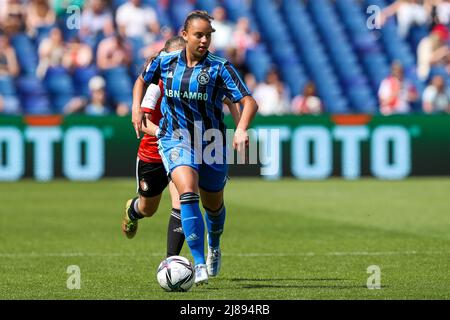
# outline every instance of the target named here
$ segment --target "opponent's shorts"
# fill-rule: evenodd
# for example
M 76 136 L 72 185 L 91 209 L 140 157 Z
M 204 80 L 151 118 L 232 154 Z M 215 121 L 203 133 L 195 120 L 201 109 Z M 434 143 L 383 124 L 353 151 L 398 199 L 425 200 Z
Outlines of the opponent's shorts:
M 168 184 L 168 180 L 167 173 L 162 163 L 150 163 L 143 161 L 138 158 L 137 161 L 136 168 L 137 190 L 138 194 L 144 197 L 153 197 L 159 195 L 166 188 Z
M 159 152 L 166 170 L 170 175 L 177 166 L 189 166 L 196 170 L 199 175 L 199 187 L 208 192 L 217 192 L 223 190 L 227 180 L 228 166 L 226 162 L 226 147 L 221 148 L 219 151 L 210 146 L 202 145 L 198 150 L 180 140 L 176 140 L 163 137 L 158 141 Z

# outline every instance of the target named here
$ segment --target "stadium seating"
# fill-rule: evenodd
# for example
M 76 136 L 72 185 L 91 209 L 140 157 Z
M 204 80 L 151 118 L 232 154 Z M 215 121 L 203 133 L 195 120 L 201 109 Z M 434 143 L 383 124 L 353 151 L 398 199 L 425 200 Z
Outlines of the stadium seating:
M 269 50 L 273 60 L 277 66 L 280 72 L 282 80 L 288 84 L 291 94 L 297 94 L 304 85 L 308 78 L 305 73 L 304 68 L 300 61 L 298 54 L 290 38 L 288 30 L 284 23 L 281 15 L 277 9 L 273 1 L 270 0 L 252 1 L 252 9 L 255 16 L 255 19 L 262 34 L 262 38 L 269 44 Z M 267 21 L 271 22 L 269 25 Z
M 71 99 L 74 96 L 75 92 L 73 85 L 71 76 L 64 67 L 52 67 L 47 70 L 44 80 L 44 84 L 46 88 L 48 93 L 55 113 L 61 113 L 64 111 L 64 107 Z
M 368 81 L 361 68 L 344 31 L 343 27 L 330 2 L 326 0 L 317 0 L 308 2 L 308 8 L 318 28 L 320 35 L 326 46 L 335 71 L 339 78 L 343 90 L 349 99 L 351 110 L 355 112 L 363 112 L 370 113 L 375 111 L 376 107 L 376 101 L 367 85 Z
M 29 37 L 24 33 L 18 33 L 11 38 L 11 43 L 16 52 L 16 54 L 20 67 L 22 75 L 34 75 L 38 64 L 38 58 L 37 49 Z
M 132 94 L 132 83 L 128 71 L 125 67 L 117 67 L 102 71 L 102 76 L 105 78 L 107 95 L 111 98 L 114 103 L 127 103 L 131 108 Z
M 74 70 L 73 75 L 72 77 L 75 91 L 75 94 L 78 96 L 88 97 L 89 95 L 89 89 L 88 84 L 90 79 L 98 74 L 97 68 L 94 66 L 88 66 L 90 67 L 82 68 L 78 68 Z
M 143 4 L 155 8 L 161 26 L 171 27 L 176 33 L 182 26 L 187 13 L 195 9 L 207 10 L 210 14 L 219 5 L 224 7 L 230 20 L 235 22 L 241 17 L 248 17 L 251 30 L 260 32 L 262 42 L 247 51 L 245 58 L 246 66 L 259 82 L 264 80 L 267 72 L 272 66 L 276 66 L 292 97 L 300 92 L 308 81 L 313 81 L 327 112 L 336 113 L 362 112 L 367 113 L 377 112 L 377 92 L 382 79 L 388 76 L 391 62 L 398 60 L 404 65 L 406 76 L 412 81 L 421 95 L 425 85 L 416 75 L 416 51 L 419 41 L 428 34 L 427 26 L 414 26 L 405 40 L 398 35 L 396 20 L 392 16 L 380 30 L 370 30 L 366 24 L 368 16 L 365 9 L 372 4 L 384 8 L 394 0 L 309 0 L 262 0 L 252 1 L 230 0 L 174 0 L 168 1 L 142 0 Z M 16 51 L 21 72 L 19 78 L 0 82 L 0 93 L 9 99 L 19 99 L 23 112 L 38 113 L 58 113 L 72 96 L 89 96 L 88 81 L 94 76 L 100 74 L 105 77 L 108 96 L 115 102 L 131 102 L 132 83 L 141 69 L 145 59 L 138 54 L 144 46 L 144 39 L 138 38 L 128 39 L 133 49 L 133 60 L 130 68 L 116 68 L 99 73 L 95 65 L 69 72 L 58 68 L 52 70 L 41 80 L 35 77 L 38 61 L 38 45 L 48 34 L 51 26 L 45 26 L 38 29 L 33 38 L 22 32 L 11 37 L 11 43 Z M 449 73 L 442 67 L 432 67 L 430 77 L 436 74 L 444 75 L 450 88 Z M 82 39 L 95 49 L 102 36 L 93 39 Z M 114 11 L 128 0 L 113 0 L 110 7 Z M 66 40 L 77 31 L 62 29 Z M 419 110 L 420 100 L 414 107 Z
M 282 3 L 281 9 L 291 34 L 302 60 L 305 64 L 309 77 L 315 82 L 319 95 L 321 96 L 327 111 L 331 112 L 342 113 L 347 112 L 347 102 L 341 91 L 337 80 L 330 66 L 328 58 L 319 39 L 316 31 L 312 23 L 309 15 L 302 4 L 298 1 L 294 0 L 287 0 Z
M 50 102 L 47 96 L 46 91 L 42 83 L 36 76 L 32 75 L 25 75 L 27 76 L 22 76 L 17 79 L 16 84 L 18 93 L 24 113 L 31 114 L 49 114 L 53 113 Z

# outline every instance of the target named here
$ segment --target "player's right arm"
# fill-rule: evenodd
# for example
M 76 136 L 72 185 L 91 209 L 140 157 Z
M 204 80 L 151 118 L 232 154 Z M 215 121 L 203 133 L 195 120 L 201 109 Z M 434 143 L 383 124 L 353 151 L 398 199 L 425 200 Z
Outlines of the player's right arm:
M 159 129 L 158 125 L 152 121 L 152 112 L 159 106 L 158 102 L 160 99 L 162 92 L 162 87 L 158 85 L 151 83 L 148 87 L 144 97 L 141 104 L 141 109 L 145 114 L 146 119 L 149 120 L 142 126 L 141 131 L 151 136 L 157 136 Z
M 147 88 L 151 83 L 158 84 L 161 74 L 160 64 L 161 60 L 161 56 L 159 55 L 150 62 L 143 72 L 138 78 L 135 83 L 133 89 L 132 116 L 132 123 L 136 133 L 138 140 L 142 129 L 142 122 L 145 121 L 144 113 L 141 109 L 141 105 L 145 92 Z
M 145 121 L 144 113 L 141 109 L 141 103 L 148 85 L 146 84 L 140 75 L 135 82 L 133 89 L 132 115 L 132 121 L 138 140 L 140 137 L 140 133 L 142 126 L 142 122 Z

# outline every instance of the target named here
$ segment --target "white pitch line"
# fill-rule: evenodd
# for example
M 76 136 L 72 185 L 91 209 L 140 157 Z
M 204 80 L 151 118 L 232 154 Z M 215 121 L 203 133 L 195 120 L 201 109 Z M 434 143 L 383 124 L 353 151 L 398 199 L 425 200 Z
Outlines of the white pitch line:
M 408 255 L 445 255 L 450 254 L 450 251 L 390 251 L 380 252 L 358 251 L 352 251 L 348 252 L 309 252 L 287 253 L 223 253 L 224 256 L 237 257 L 293 257 L 300 256 L 298 257 L 325 256 L 385 256 Z M 0 258 L 25 258 L 60 257 L 116 257 L 137 256 L 141 257 L 150 256 L 155 256 L 160 257 L 165 256 L 165 253 L 147 253 L 145 252 L 137 254 L 119 253 L 85 253 L 81 252 L 51 253 L 30 252 L 28 253 L 0 253 Z

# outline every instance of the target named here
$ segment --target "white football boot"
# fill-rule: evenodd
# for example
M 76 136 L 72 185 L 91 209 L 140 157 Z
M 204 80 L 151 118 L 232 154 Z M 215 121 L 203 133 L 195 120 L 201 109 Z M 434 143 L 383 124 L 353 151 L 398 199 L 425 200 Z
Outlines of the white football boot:
M 221 266 L 221 253 L 220 248 L 213 248 L 208 246 L 208 252 L 206 264 L 207 266 L 208 275 L 212 277 L 213 277 L 217 276 L 220 270 Z
M 195 272 L 195 278 L 194 282 L 196 285 L 207 284 L 208 282 L 208 274 L 207 269 L 205 264 L 198 264 L 194 266 Z

